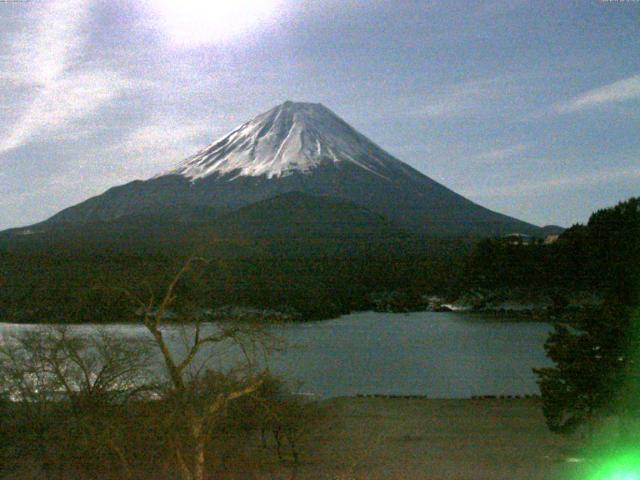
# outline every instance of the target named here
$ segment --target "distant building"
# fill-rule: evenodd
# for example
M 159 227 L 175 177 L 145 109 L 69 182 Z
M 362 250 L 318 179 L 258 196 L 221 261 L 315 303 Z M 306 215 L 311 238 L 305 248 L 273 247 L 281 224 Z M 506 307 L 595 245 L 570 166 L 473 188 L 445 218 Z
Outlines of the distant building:
M 549 245 L 554 243 L 558 240 L 559 236 L 559 234 L 551 234 L 546 236 L 543 243 L 546 245 Z
M 519 233 L 511 233 L 504 236 L 503 239 L 507 244 L 512 245 L 530 245 L 536 243 L 536 239 L 530 235 L 523 234 Z

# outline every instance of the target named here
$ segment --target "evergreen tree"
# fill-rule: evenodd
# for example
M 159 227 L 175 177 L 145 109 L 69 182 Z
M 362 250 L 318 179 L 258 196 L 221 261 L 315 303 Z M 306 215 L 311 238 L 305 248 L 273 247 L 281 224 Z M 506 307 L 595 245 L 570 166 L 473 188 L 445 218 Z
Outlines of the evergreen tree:
M 640 310 L 636 309 L 638 302 L 640 262 L 640 199 L 633 198 L 612 208 L 598 211 L 592 215 L 587 225 L 568 233 L 562 254 L 566 259 L 573 252 L 580 255 L 580 281 L 586 281 L 604 293 L 605 299 L 603 306 L 566 314 L 551 333 L 545 345 L 547 356 L 555 363 L 555 367 L 536 369 L 543 401 L 543 410 L 550 430 L 557 432 L 570 432 L 580 425 L 606 415 L 617 415 L 623 428 L 627 418 L 640 414 Z
M 595 419 L 608 415 L 629 416 L 638 412 L 640 405 L 630 397 L 630 388 L 634 387 L 638 362 L 637 354 L 640 344 L 637 333 L 638 329 L 637 320 L 630 307 L 618 304 L 594 308 L 566 315 L 561 323 L 556 324 L 545 345 L 547 356 L 555 363 L 555 367 L 536 369 L 543 401 L 543 412 L 550 430 L 560 433 L 569 433 L 582 424 L 589 424 Z

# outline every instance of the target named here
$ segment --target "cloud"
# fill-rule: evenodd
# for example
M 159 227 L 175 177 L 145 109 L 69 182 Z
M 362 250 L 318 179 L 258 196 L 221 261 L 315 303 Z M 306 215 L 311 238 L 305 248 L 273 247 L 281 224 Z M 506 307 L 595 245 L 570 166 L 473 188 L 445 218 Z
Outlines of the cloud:
M 427 95 L 421 104 L 415 108 L 411 110 L 411 114 L 415 116 L 432 118 L 455 117 L 474 110 L 482 100 L 486 89 L 484 85 L 479 85 L 475 82 L 464 82 L 466 83 L 452 85 L 441 88 L 440 91 Z
M 38 85 L 44 85 L 58 78 L 68 66 L 76 61 L 81 53 L 83 30 L 89 18 L 90 6 L 88 0 L 57 0 L 53 2 L 29 4 L 20 23 L 22 23 L 17 35 L 12 35 L 11 42 L 12 47 L 6 57 L 0 78 Z
M 493 18 L 497 16 L 503 16 L 521 8 L 527 5 L 527 0 L 489 0 L 484 2 L 480 2 L 476 5 L 472 6 L 475 8 L 470 10 L 470 14 L 480 18 L 485 17 Z
M 69 127 L 72 122 L 83 119 L 122 94 L 131 86 L 131 82 L 114 72 L 103 69 L 86 69 L 80 60 L 84 44 L 91 12 L 91 3 L 87 0 L 58 0 L 32 6 L 22 18 L 23 26 L 12 39 L 13 48 L 3 57 L 0 81 L 6 86 L 20 85 L 29 92 L 26 99 L 17 100 L 7 109 L 14 122 L 7 122 L 0 143 L 0 154 L 21 147 L 39 135 L 52 133 Z
M 467 116 L 473 116 L 488 112 L 495 114 L 498 109 L 497 104 L 510 98 L 516 89 L 521 88 L 522 79 L 515 76 L 500 76 L 493 78 L 461 82 L 442 86 L 435 91 L 427 93 L 419 99 L 413 98 L 412 101 L 415 106 L 407 110 L 411 116 L 434 118 L 445 118 Z
M 22 146 L 35 136 L 44 133 L 52 133 L 67 127 L 71 127 L 71 123 L 84 118 L 94 113 L 100 108 L 115 98 L 119 97 L 129 86 L 128 82 L 115 74 L 107 76 L 103 74 L 89 73 L 81 73 L 58 79 L 44 86 L 27 107 L 20 114 L 18 121 L 13 124 L 8 132 L 0 142 L 0 154 Z M 66 136 L 70 135 L 67 131 Z
M 504 147 L 492 149 L 481 153 L 471 157 L 476 160 L 491 162 L 503 160 L 514 156 L 523 153 L 527 148 L 527 146 L 523 144 L 516 144 Z
M 611 103 L 618 103 L 635 99 L 640 99 L 640 75 L 634 75 L 634 76 L 594 89 L 588 91 L 574 98 L 567 102 L 556 105 L 554 110 L 558 113 L 569 113 L 583 110 Z
M 523 182 L 514 185 L 494 187 L 488 189 L 476 190 L 469 190 L 461 192 L 463 195 L 478 198 L 511 197 L 534 194 L 539 195 L 547 193 L 550 191 L 572 187 L 578 188 L 616 182 L 640 179 L 640 167 L 632 167 L 609 171 L 600 171 L 582 175 L 561 177 L 547 180 Z
M 127 159 L 121 171 L 124 176 L 128 173 L 138 177 L 143 177 L 158 174 L 160 169 L 165 169 L 175 165 L 181 160 L 204 146 L 206 142 L 211 140 L 208 136 L 210 132 L 207 121 L 182 120 L 174 119 L 170 121 L 157 119 L 149 122 L 145 125 L 134 130 L 121 142 L 111 148 L 108 154 Z

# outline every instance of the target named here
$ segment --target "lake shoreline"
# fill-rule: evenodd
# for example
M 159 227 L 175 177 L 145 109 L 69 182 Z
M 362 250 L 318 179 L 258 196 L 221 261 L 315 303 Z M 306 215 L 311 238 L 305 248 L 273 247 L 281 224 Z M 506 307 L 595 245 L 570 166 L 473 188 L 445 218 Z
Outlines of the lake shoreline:
M 556 319 L 557 311 L 552 314 L 545 314 L 543 310 L 531 312 L 524 312 L 517 310 L 492 309 L 480 310 L 467 309 L 461 310 L 444 310 L 423 309 L 396 311 L 368 309 L 364 310 L 356 310 L 336 316 L 324 318 L 316 318 L 305 320 L 265 320 L 264 325 L 294 325 L 333 321 L 349 316 L 368 313 L 398 315 L 407 315 L 425 313 L 431 313 L 444 316 L 454 314 L 463 314 L 482 319 L 493 319 L 510 323 L 522 322 L 553 323 Z M 136 325 L 143 325 L 142 319 L 135 321 L 111 321 L 107 323 L 83 322 L 70 322 L 66 323 L 54 322 L 33 322 L 29 321 L 21 322 L 9 321 L 0 319 L 0 325 L 59 326 L 86 326 L 119 325 L 127 326 Z M 167 319 L 165 324 L 169 326 L 176 325 L 188 325 L 196 322 L 183 323 Z M 207 324 L 213 324 L 234 320 L 208 319 L 201 322 Z
M 272 324 L 265 329 L 281 346 L 264 359 L 264 366 L 293 385 L 300 385 L 295 390 L 322 399 L 356 394 L 417 395 L 433 398 L 466 398 L 489 395 L 528 395 L 540 393 L 532 369 L 548 366 L 549 362 L 542 348 L 552 327 L 545 322 L 511 321 L 504 317 L 499 319 L 490 316 L 456 312 L 446 313 L 420 312 L 398 314 L 362 312 L 326 321 Z M 71 335 L 92 336 L 96 328 L 113 337 L 152 339 L 143 323 L 122 323 L 118 324 L 74 324 L 65 326 Z M 212 346 L 202 354 L 202 359 L 212 358 L 211 368 L 223 370 L 244 358 L 240 350 L 229 345 Z M 186 347 L 183 334 L 187 334 L 180 325 L 168 323 L 163 327 L 174 351 L 179 355 Z M 0 336 L 11 335 L 20 331 L 47 328 L 48 324 L 0 324 Z M 214 323 L 202 326 L 204 332 L 218 328 Z

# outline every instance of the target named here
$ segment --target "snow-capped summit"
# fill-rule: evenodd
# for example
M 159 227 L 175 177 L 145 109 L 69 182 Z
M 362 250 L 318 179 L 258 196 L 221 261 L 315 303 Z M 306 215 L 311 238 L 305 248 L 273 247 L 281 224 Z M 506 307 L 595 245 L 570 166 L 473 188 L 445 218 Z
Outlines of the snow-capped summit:
M 323 163 L 349 162 L 385 178 L 391 164 L 398 168 L 399 162 L 353 128 L 321 103 L 286 102 L 250 120 L 182 162 L 177 168 L 164 174 L 178 174 L 193 180 L 199 179 L 215 174 L 222 175 L 233 174 L 229 180 L 242 176 L 265 176 L 269 178 L 287 176 L 295 171 L 306 173 Z

